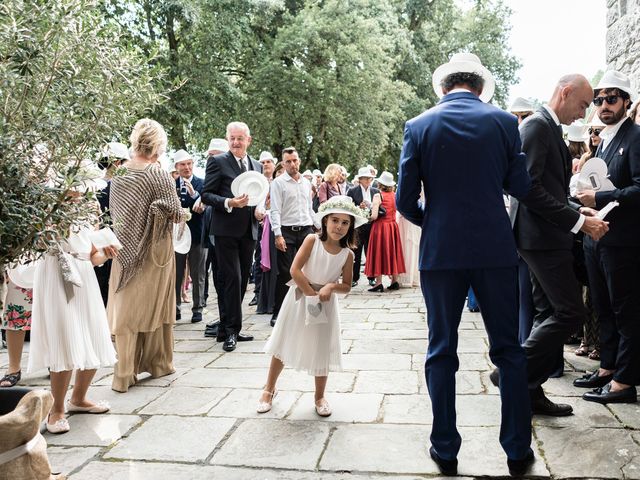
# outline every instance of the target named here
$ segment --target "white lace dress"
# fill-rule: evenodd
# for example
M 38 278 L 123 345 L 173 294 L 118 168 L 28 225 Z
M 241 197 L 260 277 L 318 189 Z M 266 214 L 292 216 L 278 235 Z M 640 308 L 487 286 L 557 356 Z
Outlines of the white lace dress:
M 335 293 L 322 305 L 328 319 L 327 323 L 306 325 L 306 297 L 300 294 L 297 300 L 295 284 L 289 290 L 280 309 L 275 327 L 265 347 L 265 352 L 271 354 L 282 361 L 285 365 L 307 372 L 314 376 L 326 376 L 329 371 L 342 371 L 339 307 Z M 312 284 L 321 285 L 337 282 L 341 275 L 343 267 L 350 257 L 350 250 L 346 248 L 334 255 L 326 251 L 319 237 L 315 234 L 315 241 L 309 258 L 302 271 Z
M 111 341 L 106 313 L 95 274 L 89 258 L 91 251 L 91 244 L 88 230 L 84 230 L 70 236 L 63 250 L 76 254 L 78 258 L 72 257 L 82 280 L 82 287 L 70 286 L 73 291 L 68 297 L 63 281 L 57 257 L 47 253 L 36 268 L 34 279 L 30 353 L 28 367 L 29 373 L 47 368 L 54 372 L 77 369 L 81 370 L 112 366 L 116 360 L 116 353 Z

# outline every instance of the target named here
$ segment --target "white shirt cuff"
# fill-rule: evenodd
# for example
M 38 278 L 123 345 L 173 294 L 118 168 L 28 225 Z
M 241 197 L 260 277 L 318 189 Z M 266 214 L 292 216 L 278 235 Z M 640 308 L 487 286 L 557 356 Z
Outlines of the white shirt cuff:
M 275 229 L 272 229 L 275 237 L 282 236 L 281 228 L 279 227 Z
M 230 198 L 226 198 L 224 202 L 224 206 L 226 211 L 229 213 L 231 213 L 233 209 L 233 207 L 229 207 L 229 204 Z
M 586 219 L 585 215 L 581 214 L 578 220 L 574 226 L 571 230 L 571 233 L 577 234 L 579 232 L 583 225 Z
M 192 199 L 195 199 L 199 197 L 199 192 L 195 190 L 194 189 L 194 194 L 192 195 L 190 195 Z

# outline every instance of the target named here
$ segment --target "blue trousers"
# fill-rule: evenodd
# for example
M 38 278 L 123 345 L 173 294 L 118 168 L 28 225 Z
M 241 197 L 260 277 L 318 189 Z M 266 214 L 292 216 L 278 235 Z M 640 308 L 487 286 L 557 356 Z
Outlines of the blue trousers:
M 421 271 L 421 285 L 427 308 L 428 334 L 428 348 L 425 366 L 426 381 L 432 404 L 433 420 L 431 443 L 439 456 L 450 461 L 456 458 L 461 446 L 461 437 L 456 427 L 455 388 L 455 374 L 459 367 L 457 352 L 458 338 L 458 329 L 468 289 L 472 287 L 482 308 L 481 313 L 488 334 L 490 346 L 489 354 L 492 361 L 500 370 L 501 418 L 500 442 L 509 459 L 516 460 L 524 458 L 529 452 L 531 441 L 531 415 L 527 376 L 527 365 L 525 353 L 518 340 L 518 292 L 517 267 L 486 269 Z

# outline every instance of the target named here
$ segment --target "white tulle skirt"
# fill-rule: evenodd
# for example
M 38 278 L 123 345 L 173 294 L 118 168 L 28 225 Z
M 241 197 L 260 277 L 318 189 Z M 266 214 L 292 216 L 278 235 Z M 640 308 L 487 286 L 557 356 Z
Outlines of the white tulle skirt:
M 36 267 L 33 294 L 32 327 L 28 371 L 32 372 L 47 368 L 54 372 L 77 369 L 84 370 L 112 366 L 116 361 L 116 353 L 111 341 L 106 313 L 91 261 L 74 259 L 82 279 L 83 287 L 73 287 L 73 294 L 68 302 L 57 258 L 46 254 L 43 261 Z

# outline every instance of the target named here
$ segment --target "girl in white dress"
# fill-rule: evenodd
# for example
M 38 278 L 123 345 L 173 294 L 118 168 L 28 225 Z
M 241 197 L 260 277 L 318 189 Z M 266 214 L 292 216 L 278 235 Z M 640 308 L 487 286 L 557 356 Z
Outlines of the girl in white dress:
M 276 382 L 285 364 L 315 376 L 315 410 L 319 416 L 330 416 L 331 410 L 324 396 L 328 371 L 342 371 L 339 310 L 336 293 L 349 293 L 351 287 L 353 264 L 353 248 L 356 241 L 355 229 L 367 222 L 349 196 L 334 196 L 320 206 L 317 216 L 322 225 L 321 233 L 307 236 L 296 256 L 291 267 L 292 284 L 280 310 L 274 330 L 265 347 L 265 352 L 273 355 L 266 383 L 257 408 L 258 413 L 265 413 L 271 409 L 272 401 L 276 394 Z
M 28 372 L 50 368 L 51 392 L 55 399 L 45 426 L 50 433 L 64 433 L 69 431 L 69 424 L 65 417 L 64 399 L 68 389 L 73 371 L 76 370 L 74 387 L 66 408 L 70 412 L 104 413 L 110 409 L 105 403 L 95 403 L 87 399 L 86 395 L 97 368 L 115 365 L 116 355 L 111 340 L 106 313 L 93 267 L 116 255 L 116 249 L 106 246 L 104 253 L 97 250 L 90 241 L 88 229 L 84 229 L 69 238 L 61 247 L 69 255 L 46 254 L 36 268 L 34 278 L 31 341 Z

